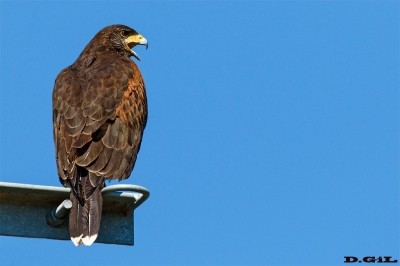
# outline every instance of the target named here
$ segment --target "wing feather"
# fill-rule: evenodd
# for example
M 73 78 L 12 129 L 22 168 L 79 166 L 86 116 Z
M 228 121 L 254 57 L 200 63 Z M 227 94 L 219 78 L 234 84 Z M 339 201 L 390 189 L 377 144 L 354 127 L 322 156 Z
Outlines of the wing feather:
M 75 159 L 75 163 L 80 166 L 87 166 L 97 158 L 101 152 L 104 146 L 102 142 L 98 141 L 99 142 L 91 142 L 87 150 L 81 155 Z
M 113 152 L 106 166 L 103 170 L 99 171 L 99 173 L 107 179 L 112 179 L 119 178 L 114 176 L 113 175 L 118 168 L 121 163 L 121 158 L 122 160 L 123 153 L 121 150 L 117 150 L 113 149 Z
M 65 119 L 65 121 L 68 126 L 68 127 L 75 128 L 80 126 L 81 124 L 86 122 L 86 117 L 83 116 L 83 114 L 82 110 L 78 110 L 73 117 L 69 119 Z
M 147 104 L 144 84 L 140 73 L 134 63 L 128 59 L 117 59 L 109 60 L 107 64 L 101 64 L 101 58 L 97 58 L 93 66 L 99 65 L 90 75 L 90 79 L 85 81 L 78 77 L 73 69 L 67 68 L 60 73 L 56 80 L 53 92 L 53 117 L 57 164 L 59 170 L 60 180 L 64 180 L 73 179 L 76 166 L 85 167 L 88 171 L 106 179 L 127 178 L 132 170 L 136 160 L 136 155 L 139 149 L 147 119 Z M 73 180 L 74 185 L 77 180 Z
M 117 117 L 116 121 L 108 126 L 107 131 L 103 138 L 102 139 L 103 142 L 106 147 L 110 148 L 114 147 L 115 143 L 117 142 L 118 136 L 119 123 L 119 119 Z
M 91 135 L 87 134 L 81 133 L 77 139 L 73 142 L 72 147 L 77 149 L 82 148 L 85 144 L 89 143 L 92 139 Z
M 104 168 L 110 160 L 113 150 L 112 148 L 104 147 L 100 154 L 96 160 L 86 167 L 89 171 L 96 173 L 97 173 L 104 169 Z

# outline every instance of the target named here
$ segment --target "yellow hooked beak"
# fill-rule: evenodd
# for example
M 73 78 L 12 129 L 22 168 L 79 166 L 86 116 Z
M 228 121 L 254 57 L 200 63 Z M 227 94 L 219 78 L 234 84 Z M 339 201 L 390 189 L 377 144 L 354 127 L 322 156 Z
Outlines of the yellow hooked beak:
M 145 45 L 147 50 L 148 46 L 148 42 L 142 35 L 138 34 L 135 35 L 131 35 L 124 39 L 125 43 L 125 44 L 129 49 L 130 50 L 132 55 L 140 61 L 140 59 L 138 55 L 132 50 L 133 47 L 137 45 Z

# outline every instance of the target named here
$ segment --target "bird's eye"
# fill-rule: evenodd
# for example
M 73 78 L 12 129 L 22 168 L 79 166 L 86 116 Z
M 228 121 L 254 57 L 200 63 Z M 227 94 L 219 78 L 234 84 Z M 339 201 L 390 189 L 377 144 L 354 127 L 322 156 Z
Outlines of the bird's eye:
M 122 37 L 128 37 L 129 34 L 128 31 L 122 31 L 121 33 Z

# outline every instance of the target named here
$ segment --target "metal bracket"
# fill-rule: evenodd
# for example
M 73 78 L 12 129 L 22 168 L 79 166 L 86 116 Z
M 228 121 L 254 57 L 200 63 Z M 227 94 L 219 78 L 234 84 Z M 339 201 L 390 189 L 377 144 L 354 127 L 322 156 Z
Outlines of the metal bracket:
M 71 203 L 69 199 L 70 189 L 66 188 L 10 183 L 0 182 L 0 235 L 68 240 L 69 240 L 68 217 L 69 208 L 71 208 Z M 96 241 L 98 243 L 105 243 L 127 245 L 134 245 L 134 210 L 142 204 L 149 196 L 149 192 L 146 188 L 135 185 L 126 185 L 120 184 L 107 187 L 102 190 L 103 196 L 103 209 L 101 225 L 99 235 Z M 123 191 L 130 191 L 136 193 L 129 193 Z
M 67 199 L 68 200 L 64 200 L 57 208 L 55 208 L 46 214 L 46 220 L 48 225 L 55 227 L 61 225 L 63 222 L 72 206 L 72 204 L 71 200 Z

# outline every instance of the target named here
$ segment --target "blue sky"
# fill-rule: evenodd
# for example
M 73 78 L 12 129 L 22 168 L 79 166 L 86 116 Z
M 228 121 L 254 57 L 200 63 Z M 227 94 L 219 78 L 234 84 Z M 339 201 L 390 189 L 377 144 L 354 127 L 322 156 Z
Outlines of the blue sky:
M 399 258 L 399 1 L 200 1 L 187 3 L 179 1 L 90 1 L 86 2 L 48 1 L 1 1 L 1 121 L 0 134 L 1 181 L 32 184 L 58 186 L 52 131 L 51 94 L 55 78 L 60 70 L 74 62 L 84 47 L 98 31 L 107 25 L 121 23 L 132 27 L 148 39 L 149 49 L 135 48 L 142 60 L 138 63 L 146 82 L 149 105 L 149 118 L 138 160 L 130 178 L 123 182 L 147 187 L 152 195 L 135 213 L 135 247 L 98 244 L 77 248 L 69 241 L 0 237 L 0 252 L 3 265 L 42 265 L 82 263 L 89 265 L 186 265 L 342 265 L 344 256 L 391 256 Z

